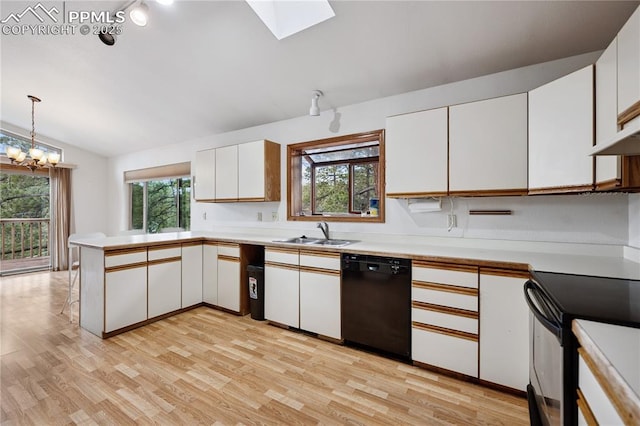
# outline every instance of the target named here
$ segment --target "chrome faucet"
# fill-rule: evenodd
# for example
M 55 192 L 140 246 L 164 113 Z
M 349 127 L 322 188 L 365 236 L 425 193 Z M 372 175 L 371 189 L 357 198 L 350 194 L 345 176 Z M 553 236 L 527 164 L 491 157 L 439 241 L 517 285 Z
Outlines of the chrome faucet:
M 326 240 L 328 240 L 330 239 L 329 234 L 329 224 L 328 226 L 327 222 L 319 222 L 317 225 L 317 227 L 321 229 L 324 235 Z

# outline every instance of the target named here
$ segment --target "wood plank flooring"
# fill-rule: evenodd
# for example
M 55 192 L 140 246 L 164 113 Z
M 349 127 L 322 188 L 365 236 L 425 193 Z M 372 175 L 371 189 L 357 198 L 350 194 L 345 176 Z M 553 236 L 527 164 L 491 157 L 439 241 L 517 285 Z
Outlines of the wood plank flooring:
M 1 425 L 126 424 L 200 424 L 231 425 L 278 424 L 509 425 L 529 424 L 525 399 L 460 381 L 425 370 L 252 320 L 249 316 L 239 317 L 203 307 L 103 341 L 79 328 L 76 315 L 72 324 L 59 312 L 66 296 L 66 272 L 47 272 L 1 278 L 0 283 L 1 322 L 0 327 L 0 421 Z

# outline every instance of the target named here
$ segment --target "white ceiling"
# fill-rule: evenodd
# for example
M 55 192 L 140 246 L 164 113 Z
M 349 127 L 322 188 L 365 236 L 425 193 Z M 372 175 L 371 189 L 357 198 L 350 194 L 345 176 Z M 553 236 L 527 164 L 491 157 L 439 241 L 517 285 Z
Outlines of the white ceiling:
M 640 2 L 634 1 L 512 1 L 508 2 L 462 1 L 330 1 L 337 16 L 278 42 L 245 1 L 179 1 L 168 7 L 149 1 L 149 24 L 143 28 L 126 21 L 124 30 L 114 46 L 107 47 L 94 35 L 45 36 L 1 35 L 1 120 L 26 129 L 31 128 L 29 93 L 41 97 L 43 102 L 36 107 L 36 133 L 109 156 L 151 148 L 308 114 L 312 89 L 322 89 L 321 110 L 325 110 L 605 48 Z M 127 2 L 66 2 L 76 10 L 113 10 Z M 0 2 L 0 19 L 34 2 Z

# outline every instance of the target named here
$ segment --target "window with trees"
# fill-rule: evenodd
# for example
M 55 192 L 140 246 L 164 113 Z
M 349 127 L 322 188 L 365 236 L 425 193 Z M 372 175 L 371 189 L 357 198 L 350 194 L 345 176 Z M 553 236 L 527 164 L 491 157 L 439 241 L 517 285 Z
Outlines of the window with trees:
M 323 220 L 340 221 L 359 221 L 384 222 L 384 130 L 370 132 L 289 145 L 288 150 L 288 182 L 289 220 L 317 220 L 321 216 Z

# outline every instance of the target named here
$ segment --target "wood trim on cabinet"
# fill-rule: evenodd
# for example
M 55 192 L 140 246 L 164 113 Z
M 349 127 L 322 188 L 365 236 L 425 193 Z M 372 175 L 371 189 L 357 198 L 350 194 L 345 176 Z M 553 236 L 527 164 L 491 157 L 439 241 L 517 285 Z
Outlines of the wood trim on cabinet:
M 412 264 L 413 267 L 418 267 L 438 269 L 456 271 L 462 272 L 477 273 L 479 267 L 475 266 L 441 263 L 421 260 L 415 260 Z
M 217 258 L 218 260 L 222 260 L 227 261 L 240 263 L 240 259 L 239 257 L 235 257 L 219 254 L 218 253 Z
M 528 188 L 517 188 L 515 189 L 502 189 L 480 190 L 467 190 L 449 191 L 449 196 L 514 196 L 519 196 L 528 195 L 529 191 Z
M 186 242 L 181 244 L 182 247 L 188 247 L 199 246 L 203 245 L 203 242 L 201 241 L 192 241 L 190 242 Z
M 433 325 L 412 321 L 412 327 L 418 329 L 437 333 L 445 335 L 464 339 L 476 342 L 478 342 L 478 335 L 476 334 L 461 331 Z
M 145 261 L 143 262 L 139 262 L 128 264 L 114 266 L 105 268 L 105 273 L 107 273 L 125 270 L 131 269 L 142 268 L 142 267 L 146 268 L 147 266 L 147 262 Z
M 151 246 L 148 247 L 148 251 L 156 251 L 168 249 L 172 249 L 176 248 L 179 249 L 184 245 L 190 243 L 171 243 L 169 244 L 165 244 L 161 245 Z
M 300 266 L 299 269 L 300 272 L 304 272 L 320 274 L 328 275 L 333 276 L 340 276 L 341 272 L 338 270 L 334 270 L 319 268 L 314 267 Z
M 219 247 L 223 247 L 238 248 L 239 250 L 240 245 L 239 243 L 227 242 L 220 242 L 220 241 L 216 243 Z
M 619 189 L 622 185 L 622 179 L 615 178 L 613 179 L 607 180 L 599 182 L 596 183 L 595 188 L 596 191 L 609 191 Z
M 264 265 L 266 267 L 271 267 L 290 270 L 299 271 L 299 266 L 297 265 L 287 264 L 276 262 L 267 261 Z
M 414 280 L 412 283 L 413 287 L 445 292 L 453 293 L 477 297 L 479 292 L 477 288 L 465 287 L 458 286 L 445 284 L 423 282 Z
M 433 197 L 444 197 L 448 196 L 448 191 L 435 191 L 433 192 L 401 192 L 387 193 L 386 196 L 390 198 L 412 198 Z
M 598 426 L 599 424 L 596 419 L 595 416 L 581 390 L 578 387 L 577 392 L 577 403 L 579 411 L 581 412 L 588 426 Z
M 203 245 L 212 246 L 218 247 L 217 246 L 220 244 L 216 241 L 210 241 L 206 240 L 201 242 Z
M 267 140 L 264 141 L 265 175 L 264 201 L 281 201 L 281 148 L 280 144 Z
M 452 315 L 473 319 L 477 319 L 480 317 L 478 312 L 457 308 L 416 301 L 412 301 L 412 308 L 420 309 L 442 313 Z
M 238 202 L 260 202 L 267 201 L 266 198 L 262 197 L 240 197 L 235 200 Z
M 528 271 L 518 270 L 491 268 L 480 267 L 480 274 L 489 275 L 509 277 L 517 278 L 530 279 L 530 274 Z
M 623 127 L 630 121 L 639 116 L 640 116 L 640 101 L 638 101 L 618 115 L 617 124 Z
M 630 188 L 640 190 L 640 155 L 634 156 L 622 156 L 622 185 L 625 189 Z
M 300 255 L 305 255 L 319 257 L 323 257 L 335 259 L 339 259 L 340 257 L 340 253 L 329 252 L 319 251 L 315 251 L 304 249 L 299 250 Z
M 160 259 L 150 260 L 146 263 L 150 266 L 165 263 L 177 262 L 181 262 L 182 258 L 180 257 L 171 257 L 169 258 L 164 258 Z
M 233 203 L 238 202 L 238 198 L 216 198 L 214 201 L 214 202 L 219 203 Z
M 121 248 L 110 250 L 105 249 L 104 254 L 104 256 L 113 256 L 129 254 L 140 253 L 148 251 L 146 246 L 143 247 Z
M 594 188 L 594 184 L 583 184 L 585 185 L 567 186 L 552 187 L 538 188 L 529 188 L 528 195 L 554 194 L 568 193 L 591 192 Z
M 268 252 L 276 252 L 288 254 L 296 255 L 300 254 L 298 249 L 287 248 L 277 247 L 265 247 L 265 255 L 267 251 Z

